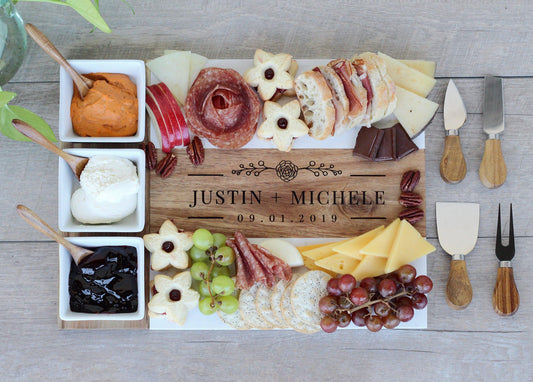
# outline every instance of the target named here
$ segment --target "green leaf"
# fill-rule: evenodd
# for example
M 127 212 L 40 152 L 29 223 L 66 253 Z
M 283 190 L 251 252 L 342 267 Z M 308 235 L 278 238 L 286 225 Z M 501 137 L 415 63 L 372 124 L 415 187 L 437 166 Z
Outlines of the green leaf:
M 0 108 L 4 107 L 9 102 L 16 96 L 16 93 L 5 91 L 1 91 L 1 87 L 0 90 Z
M 30 141 L 30 139 L 25 136 L 13 127 L 11 123 L 13 119 L 19 119 L 27 123 L 32 126 L 41 133 L 48 139 L 53 142 L 58 142 L 50 126 L 40 117 L 31 111 L 16 105 L 7 106 L 7 105 L 0 109 L 0 131 L 8 138 L 19 141 Z

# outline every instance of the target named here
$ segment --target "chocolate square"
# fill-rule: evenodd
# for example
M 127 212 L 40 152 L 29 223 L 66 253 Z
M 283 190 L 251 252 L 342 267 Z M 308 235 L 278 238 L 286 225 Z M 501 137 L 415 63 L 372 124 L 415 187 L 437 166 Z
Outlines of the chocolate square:
M 396 128 L 391 127 L 383 130 L 384 134 L 378 151 L 376 156 L 374 160 L 377 161 L 387 161 L 396 159 Z
M 408 155 L 409 154 L 418 150 L 418 148 L 409 136 L 400 123 L 397 124 L 392 127 L 396 130 L 396 159 L 398 160 Z
M 374 127 L 366 128 L 368 127 L 362 127 L 358 134 L 355 146 L 353 150 L 353 155 L 362 157 L 367 159 L 374 160 L 382 140 L 384 134 L 383 130 L 378 129 Z

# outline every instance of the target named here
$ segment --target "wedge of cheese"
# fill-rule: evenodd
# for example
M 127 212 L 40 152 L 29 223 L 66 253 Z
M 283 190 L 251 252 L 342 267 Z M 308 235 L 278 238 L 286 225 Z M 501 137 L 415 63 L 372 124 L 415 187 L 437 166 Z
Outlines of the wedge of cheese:
M 207 61 L 207 58 L 195 53 L 191 53 L 190 57 L 189 72 L 188 88 L 189 90 L 202 68 L 203 69 Z M 180 52 L 175 50 L 165 50 L 164 53 L 165 55 Z
M 426 75 L 389 56 L 379 52 L 378 55 L 385 61 L 388 73 L 396 85 L 415 93 L 422 97 L 426 97 L 433 88 L 436 82 L 434 78 Z
M 352 258 L 360 260 L 364 257 L 359 251 L 364 247 L 371 241 L 379 234 L 384 230 L 384 226 L 382 225 L 362 235 L 353 238 L 344 243 L 338 245 L 332 248 L 335 252 L 349 256 L 354 257 Z
M 430 77 L 434 78 L 436 69 L 436 63 L 432 61 L 420 60 L 397 60 L 404 64 L 415 70 L 416 70 Z
M 339 242 L 336 242 L 321 246 L 321 247 L 316 248 L 308 250 L 301 252 L 301 253 L 304 258 L 306 257 L 316 262 L 316 261 L 321 259 L 332 255 L 336 253 L 331 249 L 335 246 L 341 243 L 343 243 L 349 240 L 350 239 Z
M 310 270 L 320 270 L 325 272 L 329 274 L 333 277 L 337 276 L 336 275 L 336 273 L 324 268 L 320 267 L 315 264 L 314 260 L 311 259 L 303 256 L 304 266 Z
M 191 51 L 176 51 L 176 52 L 168 54 L 162 56 L 147 62 L 147 66 L 154 75 L 161 81 L 166 84 L 181 105 L 184 105 L 188 89 L 191 57 Z
M 359 281 L 366 277 L 374 277 L 385 273 L 385 267 L 388 259 L 374 256 L 365 256 L 360 262 L 351 274 Z
M 422 132 L 427 125 L 431 122 L 439 106 L 438 104 L 434 102 L 422 97 L 399 86 L 396 87 L 397 102 L 397 106 L 393 113 L 396 118 L 400 123 L 412 139 Z
M 329 270 L 337 274 L 343 274 L 352 273 L 355 269 L 358 264 L 359 264 L 359 260 L 355 259 L 354 257 L 339 253 L 334 253 L 336 254 L 315 261 L 315 265 Z
M 400 225 L 400 220 L 398 218 L 391 223 L 379 234 L 359 251 L 363 255 L 386 258 L 388 257 L 393 243 Z
M 307 251 L 318 248 L 328 245 L 333 244 L 338 244 L 338 242 L 333 243 L 331 242 L 327 242 L 329 243 L 324 243 L 309 245 L 297 247 L 297 248 L 301 254 L 305 251 Z
M 402 220 L 399 227 L 398 232 L 390 250 L 390 254 L 387 260 L 384 271 L 387 273 L 394 271 L 403 265 L 411 262 L 436 250 L 435 247 L 425 240 L 413 226 L 405 220 Z

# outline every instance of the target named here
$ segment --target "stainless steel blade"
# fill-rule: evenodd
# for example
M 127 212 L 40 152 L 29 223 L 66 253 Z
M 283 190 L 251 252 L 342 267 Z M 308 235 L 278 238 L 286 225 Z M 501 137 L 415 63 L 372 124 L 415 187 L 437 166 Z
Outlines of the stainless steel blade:
M 460 128 L 465 122 L 467 113 L 462 99 L 456 86 L 452 79 L 450 80 L 447 88 L 444 103 L 444 125 L 446 130 L 456 130 Z
M 498 134 L 504 131 L 503 89 L 502 84 L 502 79 L 494 76 L 486 76 L 485 79 L 484 100 L 483 115 L 483 128 L 486 134 Z
M 464 203 L 436 202 L 436 211 L 438 238 L 443 249 L 452 256 L 457 255 L 465 255 L 472 251 L 477 241 L 479 224 L 479 204 L 475 203 Z

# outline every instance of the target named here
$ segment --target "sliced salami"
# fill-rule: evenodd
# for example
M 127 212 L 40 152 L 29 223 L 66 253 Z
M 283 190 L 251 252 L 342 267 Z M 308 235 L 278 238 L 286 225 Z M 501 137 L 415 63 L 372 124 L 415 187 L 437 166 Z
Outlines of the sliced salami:
M 242 254 L 239 248 L 235 242 L 236 239 L 230 238 L 226 240 L 226 245 L 234 250 L 236 258 L 236 281 L 235 286 L 239 289 L 244 290 L 248 290 L 253 286 L 254 282 L 251 276 L 252 276 L 247 264 L 243 258 Z

